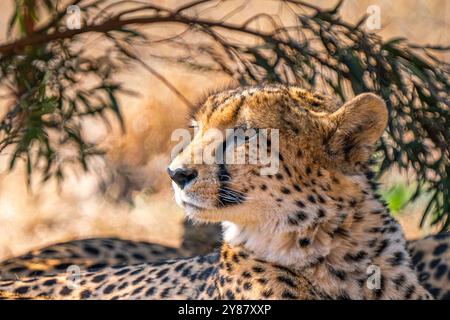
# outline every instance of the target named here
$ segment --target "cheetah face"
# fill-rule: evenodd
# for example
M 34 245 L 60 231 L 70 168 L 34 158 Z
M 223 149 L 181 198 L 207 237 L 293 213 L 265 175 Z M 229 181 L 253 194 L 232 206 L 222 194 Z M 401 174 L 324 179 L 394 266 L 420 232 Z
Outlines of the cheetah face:
M 221 110 L 217 110 L 207 118 L 208 104 L 203 106 L 196 115 L 191 124 L 193 138 L 187 147 L 173 160 L 168 169 L 175 195 L 176 202 L 185 209 L 187 216 L 194 219 L 210 221 L 235 220 L 239 214 L 239 220 L 254 220 L 253 216 L 245 214 L 254 204 L 258 196 L 253 185 L 256 177 L 265 172 L 270 170 L 271 166 L 277 167 L 279 162 L 277 146 L 278 140 L 277 131 L 267 127 L 269 123 L 264 123 L 251 115 L 238 97 L 233 97 Z M 258 155 L 264 154 L 264 161 L 258 161 Z M 236 112 L 236 117 L 229 117 L 229 112 Z M 261 152 L 260 147 L 264 147 L 265 152 Z M 272 168 L 274 174 L 278 170 Z
M 301 184 L 301 177 L 313 168 L 351 172 L 368 158 L 366 147 L 372 145 L 384 129 L 385 106 L 375 95 L 365 95 L 369 111 L 373 111 L 372 104 L 376 110 L 362 115 L 362 119 L 368 119 L 367 126 L 359 118 L 361 107 L 355 113 L 351 105 L 333 112 L 336 108 L 331 106 L 320 96 L 314 95 L 300 88 L 276 85 L 263 87 L 249 87 L 226 91 L 212 95 L 193 113 L 193 137 L 185 148 L 179 152 L 168 167 L 177 203 L 183 208 L 188 217 L 196 220 L 213 222 L 226 221 L 246 225 L 277 220 L 288 210 L 293 210 L 299 191 L 305 193 L 306 186 Z M 355 135 L 348 138 L 354 127 Z M 380 122 L 375 115 L 382 114 Z M 336 167 L 338 161 L 343 162 Z M 266 157 L 261 159 L 263 153 Z

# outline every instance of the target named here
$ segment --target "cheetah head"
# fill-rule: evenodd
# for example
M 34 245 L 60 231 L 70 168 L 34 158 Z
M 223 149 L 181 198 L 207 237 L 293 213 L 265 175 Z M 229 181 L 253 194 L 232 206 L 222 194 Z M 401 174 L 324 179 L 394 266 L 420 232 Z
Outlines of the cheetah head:
M 173 181 L 176 202 L 183 207 L 188 217 L 195 220 L 211 222 L 225 221 L 247 228 L 269 231 L 276 227 L 288 228 L 290 224 L 307 228 L 321 215 L 317 207 L 332 192 L 338 197 L 354 193 L 354 186 L 343 181 L 336 190 L 331 185 L 337 176 L 357 177 L 363 173 L 374 145 L 384 131 L 387 121 L 387 112 L 384 102 L 374 94 L 361 94 L 338 108 L 329 99 L 294 86 L 271 85 L 240 88 L 211 95 L 193 112 L 194 135 L 190 142 L 173 160 L 167 169 Z M 278 161 L 277 170 L 269 174 L 262 174 L 262 170 L 268 167 L 268 163 L 250 163 L 249 158 L 255 144 L 267 151 L 273 161 Z M 245 149 L 246 163 L 236 163 L 238 146 Z M 208 154 L 208 161 L 195 161 L 195 156 Z M 235 156 L 234 163 L 223 158 L 224 154 Z M 292 212 L 305 212 L 305 215 L 292 216 Z M 221 154 L 221 163 L 210 159 L 217 159 L 217 154 Z M 272 229 L 262 227 L 270 225 Z M 233 151 L 228 149 L 233 144 Z

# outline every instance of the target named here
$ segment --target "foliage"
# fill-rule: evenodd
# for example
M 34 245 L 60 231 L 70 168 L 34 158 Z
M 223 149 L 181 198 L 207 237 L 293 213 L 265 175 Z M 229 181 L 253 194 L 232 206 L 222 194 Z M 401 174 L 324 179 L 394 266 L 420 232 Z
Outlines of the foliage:
M 444 229 L 450 225 L 450 194 L 449 65 L 435 56 L 436 51 L 449 51 L 449 47 L 427 47 L 410 44 L 405 38 L 386 40 L 364 29 L 365 16 L 356 25 L 344 21 L 338 16 L 342 0 L 332 9 L 324 9 L 296 0 L 280 0 L 280 5 L 290 12 L 293 24 L 288 26 L 275 16 L 259 13 L 238 25 L 228 21 L 248 3 L 244 2 L 220 19 L 205 18 L 207 12 L 220 12 L 223 0 L 200 0 L 181 5 L 175 9 L 159 6 L 156 1 L 149 3 L 105 0 L 87 1 L 70 1 L 81 9 L 83 20 L 81 29 L 69 30 L 65 24 L 66 7 L 57 8 L 58 1 L 18 0 L 10 26 L 20 30 L 20 38 L 0 46 L 0 87 L 9 89 L 13 100 L 11 109 L 1 123 L 1 150 L 13 145 L 15 149 L 11 162 L 11 168 L 19 157 L 24 157 L 30 177 L 40 158 L 46 162 L 45 177 L 62 175 L 54 156 L 60 146 L 53 143 L 74 143 L 79 151 L 77 159 L 84 164 L 87 156 L 98 152 L 95 145 L 86 144 L 80 133 L 80 123 L 85 116 L 104 116 L 106 110 L 112 110 L 120 120 L 120 108 L 117 102 L 117 94 L 123 88 L 111 79 L 112 71 L 121 68 L 123 63 L 138 63 L 163 81 L 186 103 L 191 104 L 173 85 L 137 56 L 132 45 L 144 45 L 156 52 L 153 57 L 204 71 L 222 72 L 244 84 L 271 81 L 294 83 L 328 92 L 343 101 L 358 93 L 372 91 L 383 97 L 390 111 L 389 127 L 378 149 L 383 159 L 380 169 L 380 175 L 394 165 L 402 169 L 414 169 L 416 173 L 416 189 L 410 200 L 416 199 L 421 190 L 433 193 L 424 215 L 434 212 L 432 224 L 438 224 Z M 79 46 L 84 34 L 100 33 L 111 46 L 111 51 L 100 59 L 87 56 Z M 176 35 L 164 37 L 142 32 L 143 24 L 147 30 L 164 25 L 174 25 L 181 30 Z M 89 89 L 73 85 L 88 75 L 97 79 L 98 83 Z M 261 19 L 269 22 L 272 27 L 269 31 L 262 31 L 255 27 Z M 172 54 L 162 54 L 156 49 L 162 45 L 173 48 Z M 39 21 L 45 12 L 51 17 L 47 22 Z M 51 129 L 57 132 L 57 139 L 49 139 Z M 34 156 L 32 145 L 39 151 Z
M 389 208 L 393 214 L 399 213 L 410 201 L 414 193 L 414 186 L 408 185 L 404 183 L 397 183 L 381 193 L 383 198 L 386 202 L 388 204 Z

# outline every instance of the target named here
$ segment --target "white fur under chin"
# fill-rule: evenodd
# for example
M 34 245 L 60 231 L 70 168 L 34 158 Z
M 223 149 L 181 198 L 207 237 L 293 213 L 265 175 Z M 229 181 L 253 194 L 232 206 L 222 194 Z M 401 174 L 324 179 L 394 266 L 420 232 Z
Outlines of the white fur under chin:
M 232 245 L 238 245 L 239 241 L 240 229 L 237 225 L 231 222 L 225 221 L 226 222 L 222 222 L 223 236 L 224 240 Z
M 308 256 L 305 251 L 295 247 L 287 248 L 286 244 L 282 241 L 283 238 L 282 233 L 273 229 L 273 225 L 264 226 L 260 226 L 256 229 L 252 230 L 248 227 L 243 228 L 231 222 L 222 222 L 225 241 L 232 245 L 242 245 L 247 249 L 253 252 L 255 255 L 264 260 L 285 266 L 299 269 L 308 264 Z M 322 255 L 327 255 L 329 252 L 329 248 L 321 247 L 316 252 Z M 324 250 L 327 252 L 319 252 Z

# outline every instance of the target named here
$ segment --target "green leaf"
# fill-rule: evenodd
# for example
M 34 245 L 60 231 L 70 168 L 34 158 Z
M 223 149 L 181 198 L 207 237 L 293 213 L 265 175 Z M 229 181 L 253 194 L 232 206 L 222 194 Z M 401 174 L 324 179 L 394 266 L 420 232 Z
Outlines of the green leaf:
M 387 203 L 391 211 L 395 214 L 400 212 L 410 201 L 412 197 L 414 192 L 414 188 L 401 183 L 398 183 L 382 194 L 383 198 Z

